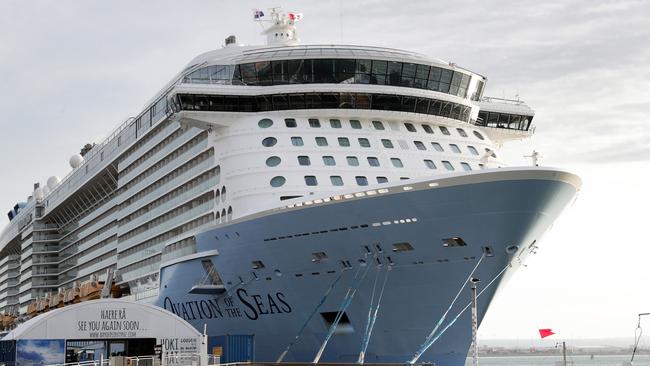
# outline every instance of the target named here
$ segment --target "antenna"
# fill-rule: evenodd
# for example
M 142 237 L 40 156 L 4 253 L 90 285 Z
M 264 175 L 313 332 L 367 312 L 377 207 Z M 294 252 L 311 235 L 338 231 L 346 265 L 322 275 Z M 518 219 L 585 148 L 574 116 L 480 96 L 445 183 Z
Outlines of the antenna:
M 269 18 L 266 18 L 264 11 L 257 9 L 253 9 L 254 20 L 260 23 L 263 30 L 262 35 L 267 35 L 267 44 L 270 45 L 291 46 L 298 45 L 299 41 L 296 30 L 295 23 L 303 19 L 303 14 L 295 12 L 280 13 L 281 8 L 277 7 L 269 8 Z M 270 25 L 266 28 L 264 27 L 263 22 Z

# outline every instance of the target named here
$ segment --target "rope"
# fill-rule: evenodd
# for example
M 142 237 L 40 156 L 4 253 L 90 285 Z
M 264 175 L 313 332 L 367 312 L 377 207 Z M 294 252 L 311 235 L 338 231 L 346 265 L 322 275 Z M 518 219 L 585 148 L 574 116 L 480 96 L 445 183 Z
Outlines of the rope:
M 642 333 L 641 322 L 641 317 L 639 314 L 639 318 L 638 325 L 635 331 L 635 341 L 633 350 L 630 362 L 631 363 L 633 362 L 638 345 L 641 338 Z
M 371 300 L 371 306 L 369 310 L 368 324 L 367 324 L 362 345 L 362 349 L 360 353 L 359 358 L 357 363 L 362 364 L 365 362 L 365 355 L 369 342 L 370 337 L 374 327 L 376 321 L 379 308 L 380 307 L 387 281 L 390 269 L 390 266 L 386 266 L 386 271 L 380 292 L 376 305 L 374 309 L 374 314 L 372 309 L 373 305 L 373 300 Z M 375 287 L 377 280 L 379 276 L 379 268 L 375 280 L 375 284 L 373 287 L 373 292 L 372 299 L 374 299 Z
M 430 343 L 423 352 L 427 349 L 441 337 L 458 319 L 471 305 L 471 302 L 465 306 L 453 319 L 448 325 L 444 327 L 438 335 L 433 339 L 432 339 Z M 498 278 L 506 271 L 509 266 L 510 268 L 510 262 L 487 284 L 485 288 L 484 288 L 478 293 L 477 298 L 481 296 L 485 290 L 487 290 L 494 282 Z
M 422 354 L 428 349 L 433 342 L 430 341 L 434 336 L 436 332 L 442 324 L 451 310 L 461 293 L 467 283 L 473 276 L 476 270 L 482 261 L 486 257 L 484 252 L 479 259 L 469 275 L 465 281 L 463 281 L 455 297 L 454 297 L 446 311 L 443 314 L 434 328 L 426 338 L 424 342 L 415 354 L 412 360 L 407 363 L 413 364 L 417 361 Z
M 343 274 L 347 270 L 342 270 L 334 281 L 329 287 L 324 294 L 320 301 L 313 310 L 296 335 L 276 361 L 276 363 L 281 363 L 286 355 L 287 355 L 290 349 L 299 339 L 309 323 L 318 310 L 324 303 L 329 295 L 341 278 Z
M 327 335 L 315 357 L 313 363 L 318 363 L 329 341 L 336 329 L 345 311 L 350 304 L 359 286 L 367 274 L 370 267 L 370 265 L 366 265 L 366 269 L 361 276 L 357 278 L 357 276 L 361 271 L 361 265 L 355 274 L 355 280 L 352 285 L 348 290 L 339 308 L 339 311 L 334 321 L 331 325 Z

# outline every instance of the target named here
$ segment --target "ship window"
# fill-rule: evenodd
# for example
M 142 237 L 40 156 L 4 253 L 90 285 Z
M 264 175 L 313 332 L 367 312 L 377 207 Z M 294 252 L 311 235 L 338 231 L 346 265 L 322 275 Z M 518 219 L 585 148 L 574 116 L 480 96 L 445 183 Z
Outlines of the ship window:
M 343 181 L 341 176 L 330 176 L 330 179 L 333 186 L 341 186 L 343 185 Z
M 479 168 L 481 169 L 485 169 L 485 165 L 483 164 L 478 164 Z
M 354 329 L 347 314 L 343 312 L 340 318 L 336 328 L 334 332 L 336 334 L 347 333 L 345 334 L 354 332 Z M 332 312 L 322 312 L 320 313 L 327 329 L 331 328 L 339 314 L 336 310 Z M 349 267 L 344 263 L 348 261 L 343 261 L 345 268 L 351 268 L 351 264 Z
M 323 161 L 324 165 L 329 166 L 334 166 L 336 165 L 335 160 L 333 156 L 323 156 Z
M 227 215 L 227 219 L 228 221 L 232 220 L 233 211 L 232 206 L 229 206 L 228 208 Z
M 225 186 L 223 186 L 221 190 L 221 198 L 222 202 L 225 202 L 226 200 L 227 195 L 226 197 L 226 195 L 227 191 Z
M 350 145 L 349 139 L 344 137 L 339 137 L 338 140 L 339 145 L 343 147 L 349 147 Z
M 489 149 L 490 148 L 485 148 L 485 152 L 488 153 L 490 153 L 490 156 L 494 158 L 498 158 L 497 157 L 494 151 Z
M 430 125 L 426 124 L 422 124 L 422 127 L 426 133 L 431 134 L 435 133 L 434 132 Z
M 347 162 L 349 166 L 359 166 L 359 162 L 357 157 L 353 156 L 350 156 L 346 157 Z
M 300 137 L 291 137 L 291 141 L 293 146 L 303 146 L 304 144 L 303 139 Z
M 307 186 L 315 186 L 318 184 L 317 179 L 315 176 L 304 176 L 304 179 Z
M 467 163 L 466 162 L 462 162 L 460 163 L 462 168 L 464 168 L 462 169 L 466 171 L 470 171 L 472 170 L 471 166 Z
M 451 150 L 455 153 L 461 153 L 461 151 L 459 147 L 455 144 L 450 144 Z
M 449 130 L 445 127 L 443 126 L 439 126 L 439 127 L 441 131 L 444 135 L 450 135 L 450 134 Z
M 405 128 L 410 132 L 416 132 L 416 129 L 413 124 L 409 123 L 404 123 Z
M 298 195 L 292 195 L 288 196 L 281 196 L 280 199 L 281 201 L 293 199 L 302 197 L 304 196 Z
M 315 139 L 317 146 L 328 146 L 328 143 L 326 138 L 324 137 L 315 137 Z
M 461 128 L 458 128 L 456 129 L 460 136 L 464 137 L 468 137 L 467 133 Z
M 398 252 L 413 251 L 414 249 L 412 245 L 410 243 L 406 242 L 401 242 L 403 243 L 396 243 L 391 246 L 393 246 L 392 251 L 394 252 Z
M 326 253 L 324 252 L 316 252 L 312 253 L 312 262 L 319 262 L 328 259 L 328 257 Z
M 401 160 L 398 158 L 391 158 L 390 160 L 394 167 L 401 168 L 403 168 L 403 164 Z
M 262 119 L 258 122 L 258 126 L 261 128 L 267 128 L 272 126 L 273 125 L 273 121 L 271 119 L 265 118 L 263 119 Z
M 408 180 L 411 178 L 407 177 L 400 177 L 400 180 Z
M 352 129 L 361 129 L 362 127 L 360 121 L 356 120 L 350 120 L 350 124 Z
M 378 158 L 374 157 L 367 157 L 367 160 L 370 166 L 374 167 L 378 167 L 380 166 L 380 162 L 379 162 Z
M 377 176 L 376 179 L 378 184 L 386 183 L 388 182 L 388 178 L 386 177 L 381 176 Z
M 426 148 L 424 144 L 420 141 L 414 141 L 414 143 L 417 149 L 420 150 L 426 150 Z
M 260 269 L 265 268 L 265 266 L 262 261 L 258 260 L 254 261 L 252 261 L 252 269 Z
M 391 140 L 387 139 L 382 139 L 381 141 L 383 146 L 386 148 L 390 148 L 390 149 L 394 148 L 394 147 Z
M 483 138 L 482 134 L 477 131 L 473 131 L 473 134 L 478 138 L 481 140 L 484 140 L 484 136 Z
M 443 164 L 447 170 L 451 171 L 455 170 L 455 169 L 452 164 L 448 161 L 442 161 Z
M 341 122 L 339 119 L 330 119 L 330 124 L 331 128 L 340 128 L 342 127 Z
M 295 119 L 291 118 L 287 118 L 286 117 L 285 122 L 286 127 L 290 128 L 294 128 L 297 127 L 297 123 Z
M 320 128 L 321 126 L 320 121 L 317 119 L 308 119 L 309 125 L 310 127 L 315 128 Z
M 438 169 L 432 160 L 425 159 L 424 162 L 427 167 L 427 168 L 432 169 Z
M 298 156 L 298 159 L 299 165 L 303 166 L 307 166 L 311 165 L 311 164 L 309 156 Z
M 273 187 L 280 187 L 285 184 L 286 180 L 286 178 L 282 176 L 276 176 L 271 179 L 270 184 Z
M 262 141 L 262 145 L 266 147 L 271 147 L 273 146 L 277 143 L 277 139 L 273 137 L 267 137 Z
M 474 146 L 468 145 L 467 147 L 471 154 L 475 155 L 479 155 L 478 151 L 477 150 Z
M 372 121 L 372 123 L 375 129 L 378 130 L 385 130 L 385 128 L 382 122 L 380 121 Z
M 448 238 L 442 239 L 443 245 L 445 247 L 455 247 L 466 246 L 467 244 L 462 238 L 458 237 L 450 237 L 452 238 Z
M 439 152 L 443 152 L 444 150 L 443 148 L 440 144 L 436 142 L 432 142 L 431 144 L 435 150 Z
M 355 177 L 357 184 L 357 185 L 362 186 L 366 186 L 368 185 L 368 181 L 366 177 L 364 176 L 357 176 Z
M 270 167 L 274 167 L 280 164 L 281 163 L 281 159 L 277 156 L 272 156 L 266 159 L 266 165 Z
M 366 138 L 358 138 L 359 145 L 362 147 L 367 148 L 371 147 L 368 139 Z

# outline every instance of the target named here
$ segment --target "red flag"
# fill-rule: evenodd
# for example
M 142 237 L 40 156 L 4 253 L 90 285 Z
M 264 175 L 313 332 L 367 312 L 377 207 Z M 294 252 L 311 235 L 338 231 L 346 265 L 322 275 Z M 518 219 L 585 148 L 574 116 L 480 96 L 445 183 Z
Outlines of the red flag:
M 556 334 L 550 329 L 539 329 L 539 332 L 542 339 L 544 338 Z

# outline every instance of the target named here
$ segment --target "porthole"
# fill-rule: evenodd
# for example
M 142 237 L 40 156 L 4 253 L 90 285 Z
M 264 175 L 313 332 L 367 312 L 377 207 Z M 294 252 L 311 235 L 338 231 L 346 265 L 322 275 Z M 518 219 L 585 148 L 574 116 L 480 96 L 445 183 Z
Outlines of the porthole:
M 355 178 L 357 185 L 362 186 L 366 186 L 368 185 L 368 181 L 366 177 L 364 176 L 356 176 Z
M 317 178 L 314 176 L 304 176 L 305 184 L 308 186 L 316 186 L 318 185 Z
M 341 186 L 343 185 L 343 181 L 341 176 L 330 176 L 330 179 L 333 186 Z
M 258 122 L 258 126 L 261 128 L 267 128 L 272 126 L 273 125 L 273 121 L 271 119 L 265 118 L 263 119 L 262 119 Z
M 478 138 L 481 140 L 484 140 L 484 138 L 482 134 L 477 131 L 473 131 L 473 134 Z
M 387 139 L 382 139 L 381 141 L 383 146 L 386 148 L 390 148 L 390 149 L 394 148 L 394 145 L 393 145 L 391 140 Z
M 454 171 L 455 169 L 452 164 L 448 161 L 442 161 L 442 162 L 446 169 L 450 171 Z
M 470 171 L 472 170 L 471 166 L 467 163 L 466 162 L 462 162 L 460 163 L 462 168 L 464 168 L 462 169 L 466 171 Z
M 273 187 L 280 187 L 284 185 L 286 181 L 286 178 L 282 176 L 275 176 L 277 177 L 273 177 L 270 181 L 270 185 Z
M 273 146 L 277 143 L 277 139 L 273 137 L 267 137 L 262 141 L 262 145 L 266 147 L 271 147 Z
M 467 147 L 471 154 L 475 155 L 479 155 L 478 151 L 477 150 L 474 146 L 468 145 Z
M 266 164 L 267 166 L 272 167 L 278 166 L 281 162 L 281 158 L 277 156 L 272 156 L 268 158 L 267 157 Z
M 511 245 L 506 248 L 506 252 L 509 254 L 513 254 L 517 252 L 519 248 L 517 245 Z
M 390 159 L 393 166 L 397 168 L 402 168 L 404 167 L 402 161 L 398 158 L 392 158 Z

